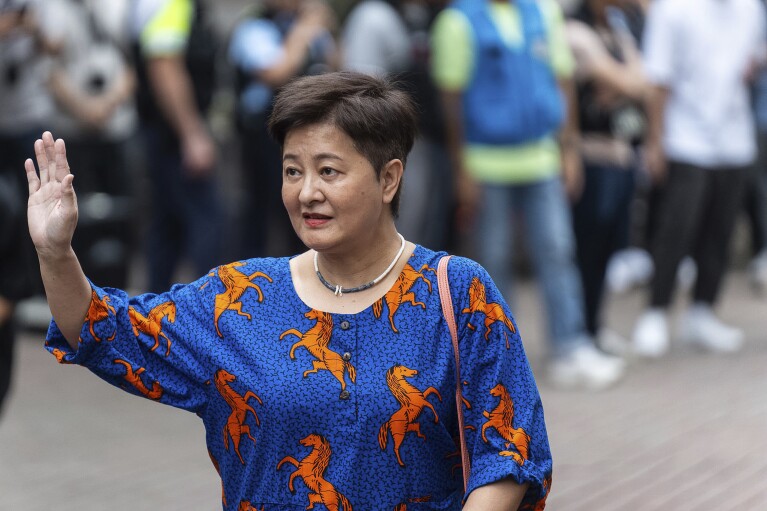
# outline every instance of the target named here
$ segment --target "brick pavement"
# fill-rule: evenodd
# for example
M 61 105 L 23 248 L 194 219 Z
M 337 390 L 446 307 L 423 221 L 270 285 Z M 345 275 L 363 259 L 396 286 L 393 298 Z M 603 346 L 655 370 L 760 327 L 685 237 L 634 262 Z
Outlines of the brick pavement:
M 676 345 L 669 357 L 655 363 L 634 362 L 626 380 L 617 388 L 597 394 L 555 391 L 541 385 L 555 464 L 554 484 L 548 508 L 554 511 L 647 510 L 767 510 L 767 298 L 756 298 L 748 291 L 743 275 L 735 274 L 729 281 L 721 309 L 723 317 L 746 328 L 748 345 L 741 354 L 721 358 Z M 220 509 L 220 485 L 205 449 L 202 423 L 193 415 L 132 397 L 103 383 L 86 371 L 60 366 L 41 349 L 40 335 L 25 334 L 18 346 L 18 361 L 14 392 L 0 424 L 0 511 L 66 511 L 207 510 Z M 537 292 L 531 285 L 522 285 L 514 306 L 535 372 L 540 372 L 543 349 Z M 635 292 L 611 299 L 608 311 L 609 324 L 619 333 L 627 334 L 642 302 L 642 293 Z

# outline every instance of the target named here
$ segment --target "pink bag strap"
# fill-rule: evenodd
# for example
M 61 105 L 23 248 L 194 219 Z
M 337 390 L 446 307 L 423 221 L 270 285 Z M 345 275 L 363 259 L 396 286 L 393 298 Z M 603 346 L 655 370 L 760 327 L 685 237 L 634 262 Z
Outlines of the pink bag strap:
M 449 280 L 447 271 L 448 263 L 451 257 L 448 255 L 441 258 L 438 264 L 437 275 L 438 286 L 442 309 L 443 314 L 446 320 L 452 339 L 456 370 L 456 400 L 461 452 L 463 476 L 464 482 L 464 489 L 468 488 L 468 482 L 470 470 L 470 463 L 468 451 L 466 446 L 464 420 L 462 409 L 463 404 L 462 391 L 462 383 L 460 375 L 460 359 L 457 329 L 455 317 L 450 290 Z

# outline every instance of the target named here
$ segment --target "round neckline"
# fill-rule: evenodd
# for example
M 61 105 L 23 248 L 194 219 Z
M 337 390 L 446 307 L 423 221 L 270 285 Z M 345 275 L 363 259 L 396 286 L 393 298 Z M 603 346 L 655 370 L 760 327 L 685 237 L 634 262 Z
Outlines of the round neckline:
M 322 309 L 313 308 L 306 303 L 297 292 L 290 263 L 292 259 L 297 258 L 300 254 L 295 255 L 284 258 L 288 279 L 290 283 L 290 290 L 294 298 L 305 307 L 311 310 L 314 310 L 335 316 L 343 316 L 354 317 L 372 308 L 374 304 L 382 299 L 387 293 L 393 289 L 396 284 L 397 280 L 391 286 L 381 293 L 373 302 L 356 312 L 335 312 Z M 420 255 L 422 248 L 420 244 L 414 243 L 415 247 L 412 253 L 408 258 L 405 265 L 410 264 L 413 258 Z M 404 265 L 403 268 L 397 275 L 398 280 L 404 269 Z

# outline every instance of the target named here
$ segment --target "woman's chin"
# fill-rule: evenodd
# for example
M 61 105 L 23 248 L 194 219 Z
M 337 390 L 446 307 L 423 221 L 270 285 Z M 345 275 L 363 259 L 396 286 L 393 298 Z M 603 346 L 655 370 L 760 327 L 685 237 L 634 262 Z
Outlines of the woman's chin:
M 309 232 L 304 231 L 299 233 L 299 237 L 305 246 L 313 250 L 320 252 L 326 251 L 331 249 L 336 245 L 335 238 L 330 236 L 326 233 L 318 232 L 316 229 Z

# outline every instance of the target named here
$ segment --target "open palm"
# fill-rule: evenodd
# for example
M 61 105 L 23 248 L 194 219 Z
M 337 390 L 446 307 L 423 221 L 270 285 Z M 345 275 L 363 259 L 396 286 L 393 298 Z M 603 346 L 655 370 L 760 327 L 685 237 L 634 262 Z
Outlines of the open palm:
M 35 154 L 39 171 L 39 177 L 32 159 L 26 159 L 25 167 L 29 189 L 28 210 L 28 221 L 31 238 L 38 252 L 54 256 L 70 248 L 78 217 L 77 202 L 72 184 L 74 176 L 70 172 L 67 161 L 65 143 L 60 139 L 54 141 L 52 134 L 46 131 L 34 144 Z

